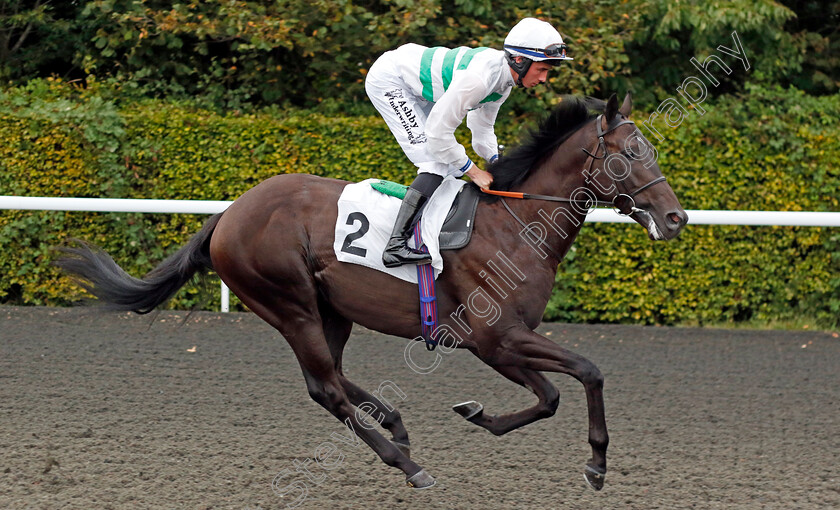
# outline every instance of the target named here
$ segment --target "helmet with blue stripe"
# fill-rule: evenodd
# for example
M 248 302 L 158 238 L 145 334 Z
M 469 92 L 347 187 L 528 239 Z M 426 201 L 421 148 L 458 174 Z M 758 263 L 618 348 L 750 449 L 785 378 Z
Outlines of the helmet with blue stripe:
M 521 86 L 521 81 L 533 62 L 543 62 L 553 65 L 559 65 L 565 60 L 574 60 L 566 55 L 566 46 L 558 31 L 550 23 L 533 18 L 524 18 L 513 27 L 505 39 L 504 46 L 506 57 L 510 66 L 518 76 L 517 84 Z M 520 62 L 516 62 L 516 57 L 524 57 Z

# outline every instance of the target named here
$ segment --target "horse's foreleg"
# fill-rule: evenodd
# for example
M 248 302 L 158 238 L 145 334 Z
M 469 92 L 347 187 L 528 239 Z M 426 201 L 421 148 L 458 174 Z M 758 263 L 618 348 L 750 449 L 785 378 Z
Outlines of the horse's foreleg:
M 467 402 L 454 406 L 453 409 L 471 422 L 486 429 L 495 435 L 501 435 L 541 419 L 547 418 L 554 415 L 559 403 L 559 391 L 540 373 L 526 368 L 514 366 L 490 366 L 512 381 L 531 390 L 538 397 L 538 403 L 534 406 L 518 412 L 501 415 L 488 415 L 483 412 L 483 407 L 476 402 Z
M 563 348 L 553 342 L 530 330 L 519 330 L 502 342 L 492 358 L 493 364 L 519 366 L 530 370 L 566 373 L 582 383 L 586 392 L 589 423 L 589 440 L 592 450 L 592 457 L 585 470 L 586 481 L 596 490 L 600 490 L 603 486 L 606 469 L 606 452 L 609 440 L 606 425 L 603 394 L 604 378 L 596 366 L 584 357 Z

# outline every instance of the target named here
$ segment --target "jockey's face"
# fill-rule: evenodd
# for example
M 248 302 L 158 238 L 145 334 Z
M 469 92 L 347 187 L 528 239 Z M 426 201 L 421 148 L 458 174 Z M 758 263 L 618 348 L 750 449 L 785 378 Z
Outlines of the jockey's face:
M 530 88 L 545 82 L 547 79 L 548 73 L 552 66 L 549 64 L 542 62 L 533 62 L 529 68 L 526 74 L 522 79 L 522 83 L 525 88 Z

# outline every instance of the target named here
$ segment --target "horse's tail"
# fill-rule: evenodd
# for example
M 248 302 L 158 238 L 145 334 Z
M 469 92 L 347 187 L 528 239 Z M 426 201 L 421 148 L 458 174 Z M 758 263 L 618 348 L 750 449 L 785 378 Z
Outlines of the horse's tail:
M 149 313 L 156 307 L 167 300 L 197 273 L 202 273 L 213 268 L 209 252 L 210 239 L 222 215 L 219 213 L 211 217 L 197 234 L 175 253 L 167 258 L 141 279 L 130 276 L 105 251 L 75 239 L 76 246 L 60 248 L 67 256 L 61 258 L 55 263 L 65 271 L 78 277 L 85 288 L 104 303 L 105 308 L 122 311 L 134 311 L 141 314 Z

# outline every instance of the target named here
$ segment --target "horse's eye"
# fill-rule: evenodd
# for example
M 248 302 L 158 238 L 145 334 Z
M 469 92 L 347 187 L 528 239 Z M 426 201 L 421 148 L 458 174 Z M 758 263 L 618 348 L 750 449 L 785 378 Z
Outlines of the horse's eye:
M 632 160 L 638 159 L 638 157 L 633 151 L 629 150 L 624 150 L 623 152 L 622 150 L 622 155 L 626 157 L 627 159 Z

